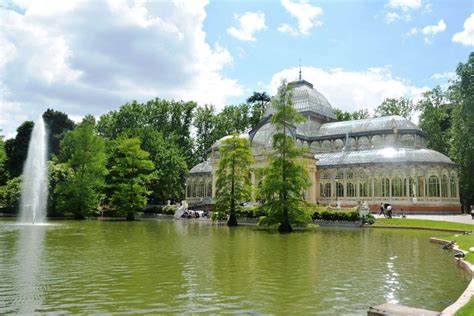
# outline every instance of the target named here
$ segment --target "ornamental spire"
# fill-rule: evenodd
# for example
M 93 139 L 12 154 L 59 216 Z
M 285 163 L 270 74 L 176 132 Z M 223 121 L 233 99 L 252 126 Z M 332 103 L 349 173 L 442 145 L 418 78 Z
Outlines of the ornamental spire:
M 302 79 L 302 75 L 301 64 L 301 58 L 299 58 L 299 81 L 303 80 Z

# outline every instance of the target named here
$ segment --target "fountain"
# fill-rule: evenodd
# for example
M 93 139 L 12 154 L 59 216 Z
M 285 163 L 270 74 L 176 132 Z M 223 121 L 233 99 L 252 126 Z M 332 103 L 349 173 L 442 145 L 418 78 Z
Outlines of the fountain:
M 27 158 L 23 169 L 22 180 L 22 188 L 20 206 L 20 222 L 29 224 L 44 223 L 46 216 L 46 207 L 48 192 L 47 139 L 47 134 L 44 121 L 41 116 L 35 123 L 29 143 Z

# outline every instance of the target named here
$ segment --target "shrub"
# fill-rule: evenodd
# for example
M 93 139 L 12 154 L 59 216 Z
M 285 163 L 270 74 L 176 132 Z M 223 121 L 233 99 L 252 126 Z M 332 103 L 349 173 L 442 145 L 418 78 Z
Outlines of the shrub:
M 349 222 L 359 221 L 360 219 L 359 215 L 357 211 L 351 211 L 347 212 L 343 211 L 331 211 L 323 210 L 325 211 L 318 212 L 314 212 L 312 216 L 313 221 L 314 220 L 331 221 L 351 221 Z
M 161 213 L 163 214 L 170 215 L 174 215 L 177 209 L 177 206 L 175 205 L 166 205 L 161 208 Z
M 369 214 L 365 216 L 362 216 L 361 220 L 363 225 L 364 224 L 371 225 L 375 223 L 375 217 L 371 214 Z
M 227 219 L 227 214 L 223 212 L 212 212 L 211 217 L 211 219 L 212 221 L 225 220 Z

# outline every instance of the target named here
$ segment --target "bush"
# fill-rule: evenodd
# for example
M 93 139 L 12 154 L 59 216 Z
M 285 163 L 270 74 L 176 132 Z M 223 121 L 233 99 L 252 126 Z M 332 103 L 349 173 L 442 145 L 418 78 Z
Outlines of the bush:
M 227 214 L 223 212 L 212 212 L 211 217 L 211 219 L 212 221 L 225 220 L 227 219 Z
M 262 208 L 258 207 L 245 207 L 238 210 L 236 210 L 236 214 L 237 218 L 243 217 L 244 218 L 256 218 L 267 215 L 266 214 L 265 212 Z
M 371 214 L 369 214 L 365 216 L 362 216 L 361 220 L 363 225 L 364 224 L 371 225 L 375 223 L 375 217 Z
M 175 205 L 166 205 L 161 208 L 161 213 L 167 215 L 174 215 L 177 209 L 177 206 Z
M 320 212 L 317 211 L 313 213 L 312 218 L 313 220 L 332 221 L 345 221 L 350 222 L 359 221 L 360 219 L 359 215 L 357 211 L 352 211 L 348 212 L 342 211 L 329 211 L 325 210 Z

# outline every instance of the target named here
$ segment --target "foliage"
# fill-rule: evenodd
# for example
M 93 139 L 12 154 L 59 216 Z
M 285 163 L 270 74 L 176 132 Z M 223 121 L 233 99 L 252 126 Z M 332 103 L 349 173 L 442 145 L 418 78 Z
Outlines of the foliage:
M 350 212 L 342 211 L 323 211 L 321 212 L 314 212 L 312 216 L 313 221 L 314 220 L 331 221 L 347 221 L 352 222 L 359 221 L 360 219 L 359 213 L 356 211 L 348 211 Z
M 34 124 L 32 121 L 26 121 L 17 128 L 17 134 L 15 138 L 9 139 L 5 141 L 5 150 L 7 158 L 6 162 L 6 166 L 10 179 L 17 177 L 21 175 L 24 163 L 26 161 L 29 143 Z
M 258 207 L 243 207 L 236 210 L 236 217 L 239 218 L 258 218 L 262 216 L 266 216 L 266 214 L 264 210 L 262 208 Z
M 58 155 L 60 151 L 60 143 L 68 131 L 74 129 L 75 123 L 70 119 L 69 119 L 68 115 L 62 112 L 51 109 L 47 109 L 42 115 L 48 130 L 48 144 L 50 155 Z
M 402 97 L 400 98 L 388 98 L 383 101 L 375 110 L 375 116 L 385 116 L 398 115 L 410 119 L 415 109 L 413 102 L 407 98 Z
M 351 112 L 353 113 L 343 111 L 337 108 L 335 108 L 336 119 L 339 121 L 343 121 L 356 120 L 369 118 L 369 113 L 367 109 L 362 109 L 357 111 Z
M 252 104 L 252 113 L 250 118 L 250 122 L 251 128 L 253 128 L 262 120 L 265 113 L 265 104 L 271 100 L 269 96 L 268 96 L 266 92 L 253 92 L 252 96 L 251 96 L 247 99 L 247 103 Z
M 364 215 L 362 216 L 361 219 L 362 224 L 371 225 L 373 225 L 375 222 L 375 218 L 372 214 L 368 213 L 370 214 Z
M 15 212 L 19 204 L 21 195 L 21 176 L 13 178 L 7 181 L 6 185 L 0 187 L 0 208 L 5 208 L 11 212 Z
M 193 124 L 196 129 L 196 154 L 198 161 L 202 161 L 206 160 L 207 156 L 207 151 L 212 145 L 215 141 L 215 135 L 213 134 L 215 123 L 215 119 L 214 108 L 209 105 L 205 105 L 205 106 L 197 108 L 195 115 Z
M 443 221 L 426 220 L 418 219 L 406 219 L 393 218 L 391 219 L 381 218 L 376 220 L 374 226 L 386 226 L 409 227 L 418 227 L 440 229 L 454 230 L 467 231 L 474 231 L 474 225 Z
M 57 195 L 57 209 L 63 213 L 72 212 L 76 219 L 82 219 L 98 208 L 101 198 L 101 190 L 104 184 L 104 177 L 107 171 L 105 165 L 105 146 L 104 139 L 94 133 L 95 122 L 94 118 L 90 116 L 86 116 L 82 122 L 73 130 L 68 132 L 61 143 L 61 149 L 59 161 L 65 165 L 58 166 L 59 170 L 53 174 L 58 179 L 54 179 L 55 191 Z
M 60 196 L 61 192 L 59 188 L 61 184 L 65 182 L 68 178 L 72 176 L 72 169 L 70 169 L 66 163 L 62 163 L 58 162 L 57 158 L 53 158 L 53 160 L 48 161 L 49 190 L 47 206 L 48 216 L 63 216 L 68 210 L 61 209 L 59 206 Z
M 448 100 L 445 91 L 444 93 L 438 85 L 432 90 L 425 92 L 422 99 L 418 101 L 416 108 L 420 111 L 419 126 L 427 134 L 427 147 L 447 155 L 449 150 L 449 137 L 448 132 L 451 126 L 451 115 L 452 107 Z
M 161 212 L 163 214 L 170 215 L 174 215 L 177 209 L 177 206 L 175 205 L 166 205 L 162 207 Z
M 8 178 L 6 167 L 6 160 L 7 158 L 5 150 L 5 144 L 3 140 L 3 137 L 4 136 L 0 135 L 0 185 L 5 185 Z
M 258 194 L 264 201 L 262 208 L 266 211 L 268 223 L 271 224 L 279 223 L 279 232 L 284 233 L 292 231 L 291 223 L 310 222 L 310 214 L 304 210 L 305 203 L 303 191 L 310 185 L 307 171 L 305 167 L 298 159 L 303 152 L 302 149 L 297 148 L 294 138 L 289 135 L 289 127 L 305 119 L 294 108 L 291 97 L 292 96 L 291 87 L 283 82 L 276 97 L 272 100 L 272 104 L 275 109 L 275 113 L 272 117 L 272 123 L 276 128 L 277 132 L 273 136 L 273 152 L 268 156 L 269 164 L 264 171 L 265 176 Z
M 355 120 L 366 119 L 370 117 L 367 109 L 359 109 L 361 110 L 353 111 L 351 115 L 353 120 Z
M 467 62 L 459 64 L 456 71 L 459 79 L 450 87 L 452 99 L 456 105 L 453 111 L 452 127 L 449 133 L 451 143 L 450 152 L 450 156 L 455 162 L 459 164 L 460 186 L 460 193 L 465 209 L 474 204 L 474 161 L 473 157 L 474 153 L 474 52 L 472 52 Z
M 237 226 L 236 212 L 240 207 L 240 203 L 251 200 L 250 168 L 253 161 L 250 145 L 248 140 L 244 138 L 240 138 L 238 134 L 233 134 L 232 136 L 222 141 L 220 149 L 220 157 L 218 169 L 216 172 L 216 189 L 217 187 L 216 195 L 215 208 L 217 212 L 229 213 L 228 226 Z
M 112 157 L 113 165 L 111 170 L 112 180 L 111 186 L 113 190 L 111 201 L 112 204 L 118 212 L 127 217 L 127 220 L 134 220 L 135 213 L 141 210 L 147 204 L 147 196 L 151 193 L 147 189 L 147 185 L 151 179 L 151 173 L 154 167 L 153 162 L 148 159 L 150 154 L 140 148 L 140 140 L 137 138 L 128 138 L 120 141 Z

